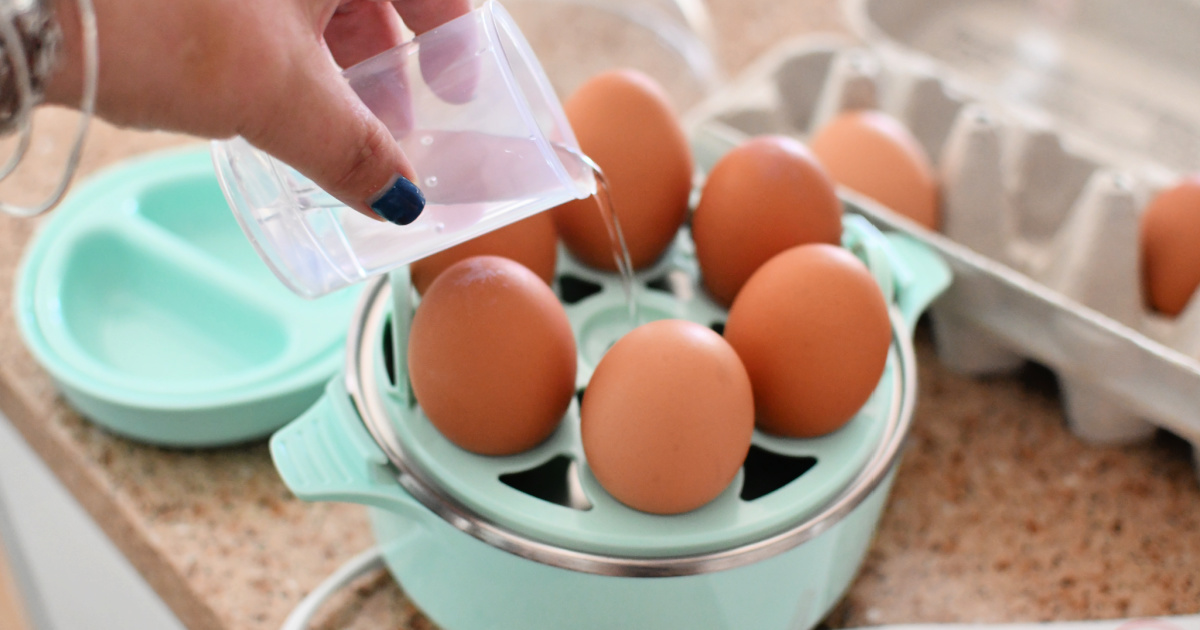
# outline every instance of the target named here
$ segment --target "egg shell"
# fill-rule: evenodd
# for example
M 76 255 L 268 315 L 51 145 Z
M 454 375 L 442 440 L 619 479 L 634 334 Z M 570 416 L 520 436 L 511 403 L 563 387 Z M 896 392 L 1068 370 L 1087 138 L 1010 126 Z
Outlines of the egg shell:
M 841 113 L 823 126 L 811 140 L 810 147 L 832 177 L 839 183 L 868 197 L 932 230 L 937 230 L 940 222 L 938 185 L 931 163 L 924 149 L 903 124 L 888 114 L 873 110 L 854 110 Z
M 768 261 L 750 278 L 731 307 L 723 334 L 742 360 L 752 381 L 758 427 L 769 433 L 790 437 L 814 437 L 830 433 L 847 423 L 866 402 L 882 377 L 891 340 L 891 328 L 886 300 L 864 264 L 844 248 L 823 244 L 809 244 L 787 250 Z
M 451 266 L 432 282 L 414 315 L 410 329 L 407 362 L 415 398 L 435 427 L 450 441 L 471 452 L 486 455 L 508 455 L 526 450 L 545 440 L 556 428 L 574 396 L 576 348 L 568 317 L 548 285 L 527 268 L 511 260 L 493 256 L 470 257 Z
M 748 452 L 754 424 L 753 394 L 747 372 L 729 344 L 712 330 L 698 324 L 680 320 L 661 320 L 640 326 L 619 340 L 602 358 L 584 394 L 581 409 L 582 439 L 588 466 L 601 485 L 615 498 L 634 509 L 657 514 L 676 514 L 699 508 L 720 494 L 735 477 Z
M 1143 292 L 1150 307 L 1170 316 L 1180 315 L 1200 285 L 1200 175 L 1194 175 L 1157 194 L 1140 217 L 1140 248 Z
M 553 282 L 557 260 L 557 236 L 552 219 L 548 213 L 542 212 L 479 236 L 463 243 L 413 262 L 410 267 L 412 283 L 422 295 L 437 276 L 456 262 L 473 256 L 486 255 L 501 256 L 518 262 L 531 270 L 549 285 Z
M 765 262 L 782 251 L 801 244 L 817 242 L 840 243 L 842 207 L 833 182 L 811 152 L 799 141 L 783 136 L 761 136 L 747 141 L 724 155 L 708 174 L 698 206 L 692 218 L 692 234 L 704 284 L 715 299 L 727 307 L 751 275 Z
M 610 187 L 613 209 L 619 220 L 633 266 L 643 268 L 655 262 L 671 243 L 686 217 L 692 181 L 693 162 L 686 136 L 662 88 L 645 74 L 631 70 L 613 70 L 598 75 L 585 82 L 563 105 L 582 151 L 600 167 Z M 566 247 L 584 264 L 606 270 L 616 270 L 611 241 L 595 197 L 569 202 L 552 210 L 555 223 Z

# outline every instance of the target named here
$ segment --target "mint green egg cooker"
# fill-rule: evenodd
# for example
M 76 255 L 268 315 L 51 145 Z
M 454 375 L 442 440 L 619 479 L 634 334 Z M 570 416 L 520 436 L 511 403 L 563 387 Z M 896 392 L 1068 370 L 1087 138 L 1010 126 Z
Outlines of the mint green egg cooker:
M 839 432 L 813 440 L 783 439 L 755 432 L 754 448 L 815 464 L 791 481 L 759 497 L 742 498 L 748 466 L 714 502 L 687 514 L 661 517 L 625 508 L 603 490 L 588 471 L 579 438 L 578 403 L 574 401 L 557 432 L 533 450 L 509 457 L 479 457 L 456 448 L 435 431 L 413 399 L 406 375 L 406 335 L 416 297 L 403 270 L 366 288 L 348 338 L 345 373 L 332 380 L 318 404 L 271 438 L 271 454 L 285 482 L 299 498 L 315 501 L 348 501 L 371 506 L 371 521 L 389 568 L 413 601 L 446 630 L 538 628 L 554 629 L 707 628 L 808 629 L 824 617 L 848 587 L 865 555 L 888 492 L 915 404 L 916 374 L 910 336 L 917 317 L 949 284 L 949 271 L 935 253 L 905 235 L 881 233 L 860 216 L 846 215 L 843 244 L 865 261 L 891 303 L 893 342 L 883 377 L 863 409 Z M 664 261 L 639 275 L 637 299 L 643 321 L 672 317 L 713 325 L 723 323 L 726 313 L 704 295 L 690 241 L 682 234 Z M 587 269 L 564 255 L 558 273 L 591 286 L 596 293 L 566 305 L 579 348 L 578 386 L 584 388 L 602 352 L 628 328 L 628 312 L 619 278 Z M 567 458 L 567 498 L 547 499 L 509 484 L 513 475 Z

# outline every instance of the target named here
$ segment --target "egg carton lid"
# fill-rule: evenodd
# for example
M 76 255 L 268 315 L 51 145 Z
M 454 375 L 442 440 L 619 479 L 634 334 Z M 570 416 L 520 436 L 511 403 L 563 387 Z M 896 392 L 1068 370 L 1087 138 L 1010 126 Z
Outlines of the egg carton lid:
M 937 312 L 943 356 L 970 371 L 974 362 L 1002 364 L 1017 358 L 985 341 L 961 339 L 975 334 L 955 320 L 960 314 L 982 323 L 1000 344 L 1019 349 L 1059 370 L 1069 424 L 1079 437 L 1099 443 L 1131 442 L 1146 437 L 1157 425 L 1185 437 L 1200 453 L 1199 364 L 1195 355 L 1199 295 L 1175 321 L 1139 310 L 1136 217 L 1151 194 L 1200 169 L 1200 65 L 1200 39 L 1200 4 L 1191 0 L 1154 0 L 1132 3 L 1115 0 L 1037 0 L 1028 3 L 1005 0 L 843 0 L 851 29 L 884 57 L 938 77 L 944 87 L 967 94 L 973 113 L 998 112 L 1015 118 L 1035 135 L 1054 137 L 1067 153 L 1095 162 L 1098 172 L 1079 193 L 1077 209 L 1058 231 L 1074 233 L 1080 242 L 1057 241 L 1043 246 L 1071 248 L 1038 272 L 1036 281 L 1013 271 L 983 243 L 963 243 L 928 235 L 972 286 Z M 894 216 L 872 213 L 885 225 Z
M 1196 64 L 1200 56 L 1200 4 L 1190 0 L 1153 0 L 1133 3 L 1120 0 L 1037 0 L 1030 2 L 995 0 L 846 0 L 844 6 L 851 29 L 873 48 L 904 59 L 910 64 L 937 64 L 939 72 L 965 88 L 976 98 L 1026 110 L 1028 116 L 1046 118 L 1062 135 L 1100 157 L 1104 163 L 1137 171 L 1155 163 L 1177 172 L 1200 170 L 1200 77 Z
M 726 151 L 754 134 L 781 133 L 806 136 L 842 110 L 874 106 L 898 115 L 928 151 L 943 178 L 943 212 L 955 219 L 944 234 L 928 231 L 866 197 L 844 189 L 839 194 L 878 225 L 909 234 L 943 254 L 955 274 L 954 285 L 932 310 L 939 355 L 952 368 L 972 374 L 1015 369 L 1028 357 L 1057 370 L 1069 425 L 1081 439 L 1102 443 L 1132 442 L 1165 428 L 1200 446 L 1200 315 L 1200 294 L 1174 321 L 1145 309 L 1139 296 L 1136 222 L 1145 194 L 1169 184 L 1200 157 L 1190 149 L 1161 156 L 1152 135 L 1135 136 L 1130 130 L 1172 121 L 1184 129 L 1173 141 L 1200 135 L 1200 113 L 1171 110 L 1181 100 L 1161 94 L 1173 81 L 1146 81 L 1104 90 L 1114 69 L 1123 72 L 1148 58 L 1184 74 L 1181 60 L 1160 43 L 1137 50 L 1158 24 L 1172 24 L 1160 33 L 1190 51 L 1196 44 L 1182 34 L 1200 28 L 1200 3 L 1159 0 L 1130 7 L 1113 2 L 1025 4 L 978 0 L 965 2 L 849 0 L 844 7 L 868 46 L 841 36 L 805 36 L 779 45 L 745 70 L 729 87 L 692 110 L 685 119 L 698 163 L 710 166 Z M 1058 29 L 1049 48 L 1060 52 L 1020 55 L 1023 32 L 1046 35 L 1048 19 Z M 1200 83 L 1200 71 L 1178 81 L 1187 95 Z M 1061 95 L 1082 89 L 1090 94 L 1079 103 Z M 1117 104 L 1142 101 L 1130 118 Z M 1002 78 L 994 85 L 986 70 Z

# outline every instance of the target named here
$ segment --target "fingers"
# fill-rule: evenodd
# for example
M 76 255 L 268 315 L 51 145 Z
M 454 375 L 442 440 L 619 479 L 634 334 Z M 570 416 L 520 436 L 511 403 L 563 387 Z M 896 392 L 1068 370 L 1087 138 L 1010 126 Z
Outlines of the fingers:
M 450 103 L 466 103 L 474 96 L 480 72 L 479 62 L 472 54 L 479 45 L 472 30 L 426 40 L 420 51 L 419 63 L 423 79 L 439 97 Z M 391 3 L 409 28 L 416 34 L 420 35 L 449 21 L 466 14 L 471 10 L 471 0 L 396 0 Z
M 285 91 L 292 95 L 302 95 L 303 107 L 293 100 L 275 110 L 259 128 L 247 130 L 243 135 L 253 144 L 291 165 L 327 192 L 366 216 L 405 225 L 416 219 L 424 207 L 424 197 L 410 181 L 416 177 L 413 168 L 387 129 L 359 100 L 328 58 L 324 56 L 304 65 Z
M 425 35 L 418 55 L 421 77 L 434 93 L 448 103 L 460 104 L 472 101 L 479 81 L 481 62 L 476 53 L 481 46 L 476 29 L 467 29 L 439 31 Z
M 419 35 L 457 17 L 464 15 L 471 10 L 471 0 L 398 0 L 391 3 L 405 23 L 415 34 Z
M 363 215 L 405 225 L 418 217 L 426 201 L 412 181 L 416 173 L 387 128 L 389 124 L 399 133 L 411 126 L 403 106 L 394 113 L 375 104 L 375 116 L 326 57 L 299 64 L 295 82 L 286 89 L 287 95 L 304 95 L 304 107 L 294 107 L 294 101 L 280 108 L 256 131 L 242 133 L 250 142 L 293 166 L 323 189 Z M 401 43 L 401 18 L 408 27 L 419 34 L 470 11 L 470 0 L 405 0 L 391 4 L 369 0 L 349 0 L 338 5 L 325 28 L 323 37 L 334 62 L 345 69 Z M 451 44 L 445 52 L 434 55 L 434 74 L 442 73 L 440 59 L 460 53 L 462 44 Z M 389 93 L 376 100 L 382 103 L 407 103 Z M 402 89 L 405 78 L 401 72 L 394 85 Z M 423 74 L 429 74 L 428 61 L 422 59 Z M 473 89 L 474 73 L 466 81 Z M 461 79 L 459 87 L 449 92 L 463 92 Z
M 345 69 L 401 43 L 402 34 L 401 17 L 409 28 L 418 35 L 469 12 L 471 0 L 405 0 L 390 3 L 372 0 L 345 0 L 338 5 L 325 30 L 325 40 L 337 63 Z M 420 69 L 425 82 L 448 103 L 463 103 L 472 99 L 478 81 L 479 63 L 472 55 L 478 44 L 473 31 L 464 31 L 428 39 L 422 47 L 419 56 Z M 394 131 L 404 127 L 402 118 L 393 116 L 394 120 L 384 119 Z
M 367 0 L 348 0 L 337 7 L 324 31 L 325 43 L 339 66 L 348 68 L 400 44 L 402 36 L 402 25 L 394 8 L 388 4 Z M 407 77 L 402 64 L 398 63 L 386 65 L 378 63 L 365 80 L 352 81 L 353 88 L 363 102 L 385 125 L 394 137 L 401 137 L 411 130 L 413 122 Z
M 347 68 L 402 43 L 402 25 L 396 11 L 386 3 L 369 0 L 350 0 L 338 6 L 325 29 L 325 39 L 335 61 L 343 68 Z

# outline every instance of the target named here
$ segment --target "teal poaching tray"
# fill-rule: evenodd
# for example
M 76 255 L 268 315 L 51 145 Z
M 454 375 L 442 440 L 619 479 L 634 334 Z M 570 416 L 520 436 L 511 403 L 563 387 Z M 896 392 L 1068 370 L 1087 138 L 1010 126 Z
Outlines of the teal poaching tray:
M 192 148 L 152 154 L 111 168 L 82 183 L 41 228 L 27 250 L 17 276 L 14 303 L 19 330 L 32 355 L 51 375 L 69 403 L 96 424 L 133 439 L 166 446 L 214 446 L 262 438 L 299 415 L 319 397 L 327 380 L 340 368 L 345 333 L 359 289 L 351 288 L 312 302 L 298 297 L 277 281 L 242 234 L 217 182 L 207 144 Z

